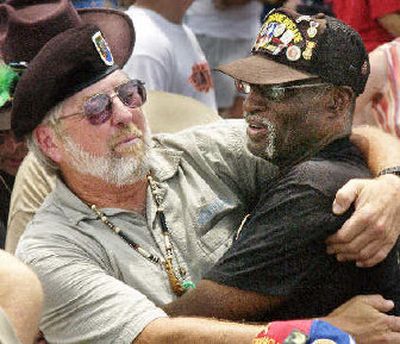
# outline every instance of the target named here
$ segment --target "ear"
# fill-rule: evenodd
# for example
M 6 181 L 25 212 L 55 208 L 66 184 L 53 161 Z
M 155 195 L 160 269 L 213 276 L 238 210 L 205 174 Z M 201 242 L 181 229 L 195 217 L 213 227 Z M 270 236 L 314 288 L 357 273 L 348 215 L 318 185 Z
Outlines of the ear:
M 329 118 L 333 118 L 346 115 L 348 110 L 351 105 L 352 99 L 352 90 L 346 87 L 334 87 L 328 94 L 328 98 L 326 104 L 326 110 L 329 114 Z
M 54 131 L 54 129 L 46 125 L 39 125 L 35 130 L 33 134 L 39 146 L 43 153 L 57 163 L 61 161 L 62 156 L 59 144 L 60 144 Z

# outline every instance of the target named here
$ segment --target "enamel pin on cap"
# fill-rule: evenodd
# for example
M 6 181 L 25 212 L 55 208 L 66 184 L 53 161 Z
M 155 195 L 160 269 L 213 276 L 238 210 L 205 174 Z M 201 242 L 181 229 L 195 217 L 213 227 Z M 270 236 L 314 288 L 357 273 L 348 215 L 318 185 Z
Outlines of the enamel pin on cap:
M 95 47 L 98 52 L 100 57 L 104 63 L 108 66 L 110 66 L 114 65 L 114 61 L 113 56 L 109 47 L 101 32 L 99 31 L 92 36 L 92 40 L 95 46 Z

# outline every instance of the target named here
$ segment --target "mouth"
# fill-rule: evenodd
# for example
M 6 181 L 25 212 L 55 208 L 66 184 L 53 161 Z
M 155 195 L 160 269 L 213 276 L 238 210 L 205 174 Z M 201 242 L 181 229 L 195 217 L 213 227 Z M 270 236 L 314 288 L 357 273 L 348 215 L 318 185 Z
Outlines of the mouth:
M 10 168 L 14 170 L 18 169 L 21 164 L 23 160 L 23 158 L 18 159 L 12 158 L 6 158 L 2 159 L 2 165 L 4 166 L 8 166 L 8 168 Z
M 134 145 L 138 143 L 138 142 L 142 140 L 142 135 L 138 134 L 131 134 L 122 138 L 118 138 L 113 146 L 113 150 L 116 151 L 122 151 L 128 149 L 129 149 Z
M 269 121 L 267 124 L 262 118 L 261 118 L 256 114 L 245 113 L 245 119 L 248 124 L 247 133 L 251 139 L 256 138 L 259 136 L 264 136 L 269 133 L 270 127 Z

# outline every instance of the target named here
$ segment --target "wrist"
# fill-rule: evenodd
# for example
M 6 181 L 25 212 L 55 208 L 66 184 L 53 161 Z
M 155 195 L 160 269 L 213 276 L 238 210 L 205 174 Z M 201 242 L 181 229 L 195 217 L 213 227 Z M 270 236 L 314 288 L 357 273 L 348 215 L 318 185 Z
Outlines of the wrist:
M 392 166 L 394 167 L 385 168 L 379 171 L 379 173 L 377 175 L 378 177 L 384 175 L 394 175 L 400 177 L 400 166 Z
M 289 344 L 307 344 L 321 342 L 343 344 L 355 343 L 354 342 L 350 335 L 330 323 L 332 319 L 327 317 L 322 319 L 308 320 L 280 321 L 272 322 L 254 338 L 252 344 L 276 343 Z

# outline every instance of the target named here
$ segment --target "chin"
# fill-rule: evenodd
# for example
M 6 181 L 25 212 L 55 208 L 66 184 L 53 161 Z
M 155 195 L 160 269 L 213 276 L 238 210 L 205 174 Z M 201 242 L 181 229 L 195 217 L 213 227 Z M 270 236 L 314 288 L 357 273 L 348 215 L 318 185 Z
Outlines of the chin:
M 248 139 L 247 146 L 248 150 L 254 155 L 258 157 L 262 158 L 266 160 L 271 161 L 274 159 L 275 154 L 275 149 L 273 145 L 267 144 L 265 142 L 261 143 L 255 143 L 249 140 Z

